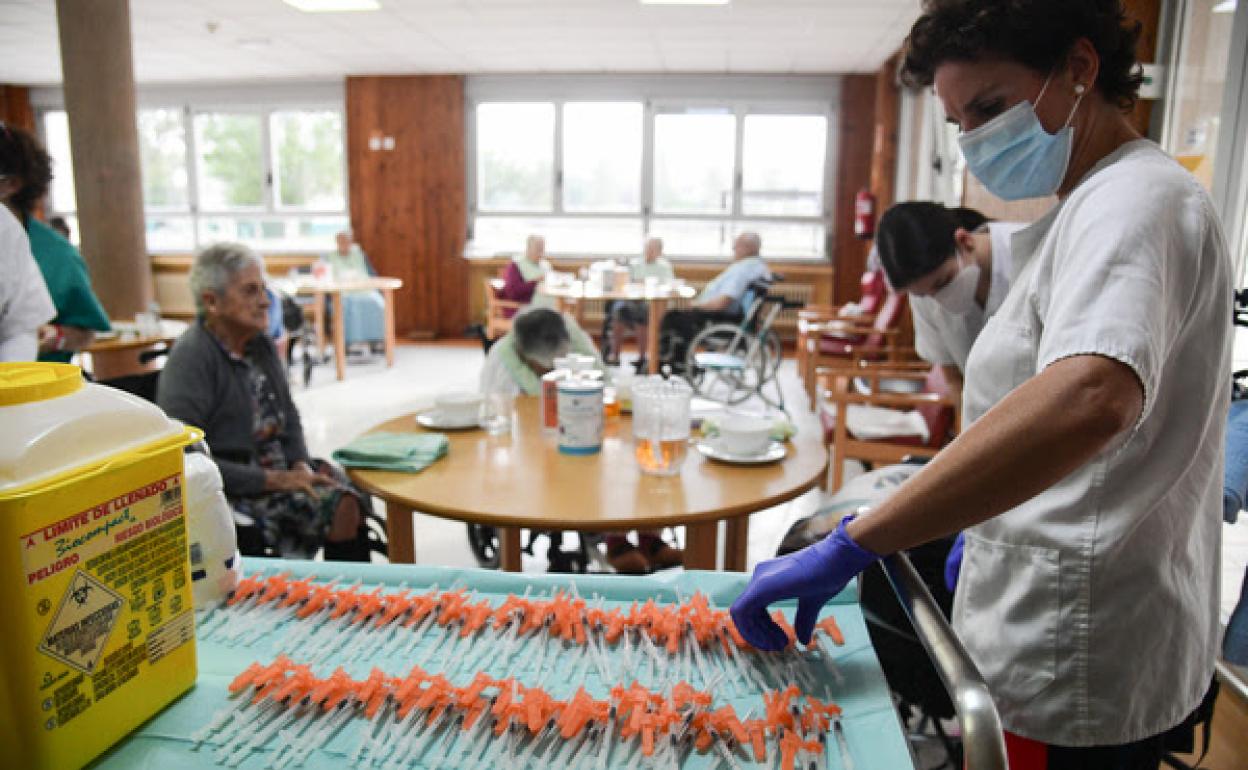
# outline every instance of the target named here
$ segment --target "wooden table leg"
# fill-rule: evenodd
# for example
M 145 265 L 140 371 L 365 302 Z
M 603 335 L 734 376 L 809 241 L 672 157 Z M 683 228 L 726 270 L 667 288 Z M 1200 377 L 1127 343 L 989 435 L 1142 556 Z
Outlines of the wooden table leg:
M 684 556 L 684 566 L 689 569 L 715 570 L 717 566 L 718 534 L 718 521 L 706 523 L 700 523 L 687 526 L 687 539 Z
M 345 320 L 343 316 L 343 298 L 340 290 L 332 293 L 333 311 L 333 341 L 337 378 L 340 382 L 345 379 L 346 344 L 345 339 Z
M 521 529 L 517 527 L 498 527 L 500 542 L 500 566 L 503 571 L 512 572 L 522 572 L 521 547 Z
M 413 564 L 415 555 L 413 527 L 413 509 L 391 501 L 385 502 L 388 540 L 389 562 L 397 564 Z
M 317 292 L 312 295 L 312 314 L 317 346 L 316 357 L 318 362 L 323 361 L 325 346 L 325 297 L 321 292 Z
M 384 289 L 382 293 L 384 302 L 384 345 L 387 367 L 394 367 L 394 354 L 396 342 L 393 289 Z
M 747 514 L 726 520 L 725 555 L 725 570 L 741 572 L 746 570 L 749 526 L 749 515 Z
M 646 351 L 648 370 L 649 374 L 657 374 L 659 370 L 659 333 L 662 319 L 666 311 L 667 303 L 666 299 L 655 299 L 650 302 L 649 318 L 646 331 Z

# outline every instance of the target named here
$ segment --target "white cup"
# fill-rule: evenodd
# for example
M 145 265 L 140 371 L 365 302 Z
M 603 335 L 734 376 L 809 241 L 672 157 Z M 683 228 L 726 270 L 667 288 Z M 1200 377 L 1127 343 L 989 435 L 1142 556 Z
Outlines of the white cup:
M 435 406 L 440 415 L 450 422 L 471 422 L 477 419 L 478 414 L 482 401 L 482 394 L 470 391 L 447 391 L 435 396 Z
M 770 437 L 772 426 L 771 420 L 765 418 L 740 415 L 729 415 L 724 418 L 719 427 L 720 445 L 726 451 L 732 454 L 747 456 L 754 456 L 764 454 L 770 444 Z

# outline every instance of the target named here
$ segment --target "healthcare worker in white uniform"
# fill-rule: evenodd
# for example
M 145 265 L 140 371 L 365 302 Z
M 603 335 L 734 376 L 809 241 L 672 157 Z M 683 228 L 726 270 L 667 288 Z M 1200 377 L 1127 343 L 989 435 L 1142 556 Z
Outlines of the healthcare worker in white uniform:
M 0 361 L 35 361 L 38 351 L 38 329 L 56 316 L 56 310 L 38 265 L 33 256 L 26 232 L 15 216 L 6 206 L 0 205 L 0 277 L 0 332 Z M 10 181 L 0 173 L 0 193 Z
M 1140 26 L 1127 19 L 1119 0 L 927 0 L 907 40 L 902 75 L 912 85 L 931 85 L 956 126 L 969 169 L 990 192 L 1009 200 L 1058 195 L 1056 207 L 1012 239 L 1014 255 L 1025 263 L 1001 307 L 985 326 L 968 361 L 964 408 L 969 428 L 874 511 L 846 521 L 824 540 L 800 552 L 760 564 L 731 612 L 743 636 L 762 649 L 779 649 L 788 639 L 765 611 L 776 600 L 797 598 L 796 635 L 808 640 L 820 607 L 878 557 L 967 528 L 966 552 L 954 605 L 954 625 L 995 696 L 1013 769 L 1156 770 L 1167 733 L 1184 723 L 1208 689 L 1218 642 L 1218 576 L 1224 431 L 1230 388 L 1232 264 L 1212 203 L 1199 183 L 1156 146 L 1140 137 L 1126 117 L 1139 86 L 1134 54 Z
M 1015 267 L 1009 237 L 1023 227 L 1023 223 L 989 221 L 981 212 L 967 208 L 951 209 L 934 202 L 916 201 L 896 204 L 884 213 L 877 227 L 875 245 L 881 267 L 894 290 L 908 292 L 914 325 L 916 353 L 924 360 L 943 369 L 946 380 L 960 394 L 969 352 L 988 319 L 995 314 L 1009 291 Z

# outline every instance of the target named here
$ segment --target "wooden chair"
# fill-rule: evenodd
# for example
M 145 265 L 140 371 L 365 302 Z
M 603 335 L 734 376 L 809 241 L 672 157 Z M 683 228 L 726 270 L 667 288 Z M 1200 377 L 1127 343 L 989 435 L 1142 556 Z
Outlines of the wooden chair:
M 804 377 L 808 358 L 808 339 L 812 336 L 844 336 L 836 331 L 836 323 L 864 326 L 872 323 L 888 292 L 882 271 L 864 271 L 860 283 L 860 297 L 856 305 L 856 313 L 851 316 L 842 316 L 847 305 L 808 305 L 798 311 L 796 355 L 796 361 L 799 377 Z
M 806 340 L 806 361 L 803 376 L 805 389 L 812 409 L 816 402 L 816 380 L 821 368 L 854 365 L 861 361 L 902 361 L 911 356 L 910 350 L 899 345 L 898 340 L 907 308 L 907 295 L 900 293 L 889 293 L 868 326 L 839 320 L 811 328 Z
M 509 332 L 512 326 L 512 318 L 518 310 L 524 307 L 526 303 L 501 299 L 499 295 L 503 288 L 505 282 L 500 278 L 487 278 L 484 284 L 486 314 L 485 331 L 487 338 L 494 340 Z
M 862 368 L 855 374 L 866 381 L 868 393 L 861 393 L 853 382 L 854 376 L 844 371 L 833 378 L 828 393 L 828 404 L 836 406 L 835 425 L 831 430 L 832 480 L 831 492 L 839 490 L 844 481 L 844 461 L 852 458 L 868 463 L 897 463 L 910 456 L 933 458 L 960 430 L 960 402 L 951 392 L 940 367 L 928 367 L 927 371 L 917 371 L 913 368 L 892 369 L 886 363 Z M 856 438 L 848 430 L 846 416 L 849 408 L 854 403 L 903 410 L 917 410 L 923 418 L 930 434 L 926 440 L 919 435 L 870 440 Z M 880 384 L 885 381 L 907 381 L 922 385 L 918 393 L 884 392 Z

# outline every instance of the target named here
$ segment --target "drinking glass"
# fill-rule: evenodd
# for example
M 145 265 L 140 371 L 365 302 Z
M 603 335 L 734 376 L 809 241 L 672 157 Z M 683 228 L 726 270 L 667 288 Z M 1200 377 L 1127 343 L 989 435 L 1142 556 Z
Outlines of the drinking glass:
M 663 476 L 672 476 L 678 474 L 685 459 L 690 432 L 690 408 L 692 389 L 684 379 L 665 379 L 656 375 L 632 383 L 634 452 L 636 461 L 644 473 Z
M 514 394 L 504 391 L 491 391 L 484 394 L 479 414 L 479 424 L 489 435 L 502 435 L 510 432 L 513 420 Z

